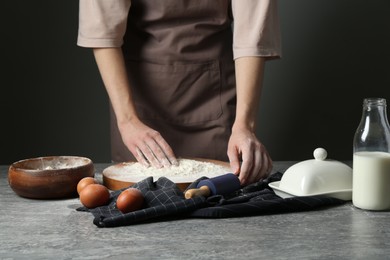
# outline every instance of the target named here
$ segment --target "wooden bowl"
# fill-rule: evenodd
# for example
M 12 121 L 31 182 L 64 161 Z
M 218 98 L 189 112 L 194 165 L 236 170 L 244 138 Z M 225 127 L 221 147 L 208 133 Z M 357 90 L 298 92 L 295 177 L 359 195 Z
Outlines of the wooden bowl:
M 14 163 L 9 167 L 8 176 L 8 181 L 10 186 L 16 194 L 23 197 L 37 199 L 58 199 L 76 197 L 77 195 L 77 185 L 80 180 L 85 177 L 94 177 L 94 167 L 92 161 L 89 159 L 84 157 L 70 156 L 51 156 L 49 157 L 41 157 L 22 160 Z

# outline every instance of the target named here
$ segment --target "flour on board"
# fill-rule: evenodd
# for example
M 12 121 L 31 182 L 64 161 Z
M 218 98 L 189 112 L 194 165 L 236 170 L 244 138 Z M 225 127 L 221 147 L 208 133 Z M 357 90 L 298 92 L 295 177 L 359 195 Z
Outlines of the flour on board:
M 122 164 L 122 167 L 115 168 L 115 170 L 110 171 L 109 174 L 110 178 L 118 179 L 122 181 L 134 181 L 134 179 L 140 180 L 153 175 L 154 179 L 161 177 L 166 177 L 172 179 L 176 181 L 180 181 L 180 179 L 190 179 L 195 180 L 199 178 L 204 176 L 209 177 L 213 177 L 221 175 L 229 172 L 230 168 L 210 162 L 201 161 L 188 159 L 178 159 L 179 165 L 175 166 L 173 165 L 169 167 L 158 168 L 152 167 L 146 167 L 141 164 L 137 162 L 125 163 Z

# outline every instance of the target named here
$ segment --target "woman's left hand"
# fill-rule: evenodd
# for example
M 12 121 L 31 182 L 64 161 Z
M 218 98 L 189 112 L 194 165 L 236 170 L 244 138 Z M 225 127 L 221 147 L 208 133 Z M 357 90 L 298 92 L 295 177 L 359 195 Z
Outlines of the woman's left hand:
M 233 131 L 228 144 L 228 155 L 233 172 L 239 176 L 240 181 L 243 186 L 256 182 L 267 177 L 270 173 L 272 169 L 272 160 L 265 147 L 257 138 L 254 133 L 247 129 L 235 129 Z M 241 159 L 243 163 L 240 163 Z

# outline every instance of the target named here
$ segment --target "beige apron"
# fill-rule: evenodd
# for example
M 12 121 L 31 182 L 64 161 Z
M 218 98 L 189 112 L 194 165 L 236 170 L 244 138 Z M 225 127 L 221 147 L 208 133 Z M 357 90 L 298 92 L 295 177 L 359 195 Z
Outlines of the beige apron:
M 143 122 L 160 133 L 170 145 L 177 157 L 197 157 L 221 160 L 227 160 L 227 145 L 231 132 L 231 127 L 234 120 L 236 96 L 235 88 L 234 65 L 232 53 L 231 9 L 229 0 L 132 0 L 123 50 L 125 55 L 129 78 L 138 114 Z M 116 162 L 135 160 L 132 155 L 123 143 L 117 126 L 114 113 L 111 108 L 112 159 Z

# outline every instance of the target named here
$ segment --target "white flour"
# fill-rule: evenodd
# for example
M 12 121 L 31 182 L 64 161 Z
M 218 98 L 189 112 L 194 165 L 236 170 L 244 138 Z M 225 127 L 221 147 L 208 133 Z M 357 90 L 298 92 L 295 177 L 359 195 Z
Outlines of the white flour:
M 139 181 L 147 177 L 152 176 L 156 179 L 160 177 L 166 177 L 176 182 L 181 182 L 192 181 L 204 176 L 213 177 L 221 175 L 230 172 L 230 168 L 224 166 L 209 162 L 204 162 L 195 160 L 185 159 L 178 159 L 179 165 L 177 166 L 164 167 L 162 168 L 146 167 L 141 164 L 137 162 L 133 163 L 126 163 L 122 164 L 122 167 L 118 167 L 112 166 L 111 169 L 106 171 L 106 174 L 109 174 L 109 177 L 123 181 L 127 181 L 132 182 Z
M 52 160 L 45 160 L 43 157 L 36 161 L 41 165 L 38 165 L 38 170 L 53 170 L 66 169 L 78 167 L 83 165 L 87 163 L 83 160 L 78 160 L 70 158 L 63 157 L 59 157 Z

